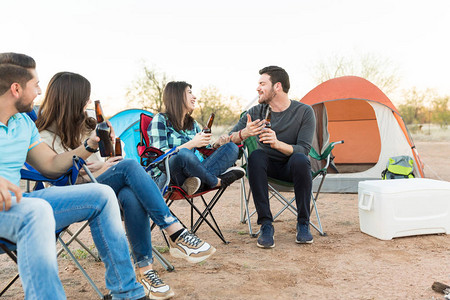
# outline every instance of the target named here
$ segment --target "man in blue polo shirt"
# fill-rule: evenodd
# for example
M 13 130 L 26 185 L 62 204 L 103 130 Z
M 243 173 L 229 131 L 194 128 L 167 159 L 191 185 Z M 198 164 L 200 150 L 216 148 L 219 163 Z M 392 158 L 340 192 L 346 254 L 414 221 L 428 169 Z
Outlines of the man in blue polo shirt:
M 63 187 L 53 187 L 22 195 L 18 187 L 21 169 L 25 160 L 41 173 L 49 177 L 59 177 L 72 165 L 72 156 L 76 155 L 85 159 L 90 156 L 93 149 L 97 149 L 99 140 L 95 133 L 87 140 L 87 144 L 72 151 L 57 155 L 45 143 L 41 143 L 39 134 L 32 120 L 24 113 L 31 111 L 35 97 L 41 93 L 33 59 L 26 55 L 14 53 L 0 53 L 0 236 L 17 244 L 19 257 L 18 262 L 26 299 L 66 299 L 65 294 L 58 276 L 54 231 L 65 227 L 73 223 L 88 220 L 93 238 L 101 258 L 106 268 L 106 286 L 111 292 L 113 299 L 146 299 L 143 287 L 136 280 L 129 254 L 128 245 L 122 225 L 116 197 L 112 189 L 107 186 L 95 183 Z

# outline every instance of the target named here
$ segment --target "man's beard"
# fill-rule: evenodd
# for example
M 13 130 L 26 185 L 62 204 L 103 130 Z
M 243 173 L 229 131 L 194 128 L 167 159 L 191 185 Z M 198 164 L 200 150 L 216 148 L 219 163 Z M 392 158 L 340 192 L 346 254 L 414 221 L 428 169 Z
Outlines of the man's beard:
M 15 105 L 16 108 L 19 113 L 24 113 L 31 112 L 33 108 L 33 102 L 32 102 L 29 104 L 25 105 L 22 103 L 23 101 L 22 97 L 21 99 L 16 102 Z
M 273 88 L 272 88 L 270 92 L 269 91 L 269 96 L 265 97 L 266 98 L 261 98 L 261 96 L 258 100 L 258 102 L 261 104 L 270 104 L 270 103 L 275 96 L 277 95 Z

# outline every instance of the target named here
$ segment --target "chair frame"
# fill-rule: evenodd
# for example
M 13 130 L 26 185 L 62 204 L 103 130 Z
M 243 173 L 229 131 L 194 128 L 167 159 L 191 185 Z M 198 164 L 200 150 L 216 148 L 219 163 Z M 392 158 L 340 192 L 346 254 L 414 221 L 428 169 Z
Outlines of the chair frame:
M 344 141 L 337 141 L 329 144 L 320 156 L 312 147 L 309 154 L 313 159 L 326 161 L 325 165 L 319 170 L 315 172 L 312 172 L 312 179 L 313 181 L 320 177 L 321 177 L 319 185 L 316 192 L 311 191 L 311 201 L 310 214 L 314 209 L 317 221 L 317 225 L 313 223 L 310 218 L 309 222 L 312 227 L 318 231 L 321 236 L 327 236 L 323 229 L 318 209 L 317 204 L 321 189 L 326 177 L 328 168 L 332 160 L 331 152 L 335 145 L 344 143 Z M 288 182 L 268 177 L 268 183 L 269 201 L 273 198 L 277 199 L 283 206 L 274 216 L 273 221 L 287 209 L 297 216 L 297 208 L 292 204 L 295 200 L 295 196 L 289 200 L 280 193 L 283 192 L 293 192 L 293 183 Z M 247 188 L 245 184 L 245 176 L 241 180 L 240 206 L 241 214 L 240 212 L 241 223 L 248 223 L 249 233 L 250 237 L 257 237 L 260 231 L 253 232 L 251 221 L 251 217 L 256 213 L 256 210 L 250 212 L 249 207 L 249 202 L 252 195 L 251 188 Z M 247 153 L 248 149 L 244 146 L 247 151 L 244 151 L 243 162 L 244 166 L 248 161 L 249 152 Z

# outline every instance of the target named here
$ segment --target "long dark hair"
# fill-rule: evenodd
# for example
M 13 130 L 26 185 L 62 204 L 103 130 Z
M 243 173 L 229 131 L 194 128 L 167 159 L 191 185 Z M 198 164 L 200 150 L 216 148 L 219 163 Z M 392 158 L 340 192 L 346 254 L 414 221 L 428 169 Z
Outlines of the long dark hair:
M 88 116 L 84 109 L 90 98 L 91 88 L 90 82 L 84 77 L 78 74 L 69 72 L 60 72 L 53 76 L 48 85 L 44 100 L 39 110 L 36 125 L 39 131 L 46 130 L 50 130 L 56 135 L 60 137 L 63 148 L 67 150 L 76 148 L 82 144 L 81 138 L 95 128 L 96 120 Z
M 191 116 L 191 112 L 183 113 L 187 110 L 186 101 L 186 96 L 185 92 L 187 87 L 192 88 L 192 85 L 183 81 L 173 81 L 168 83 L 165 87 L 163 94 L 163 101 L 165 108 L 165 112 L 170 122 L 175 129 L 175 130 L 179 131 L 193 128 L 194 120 Z

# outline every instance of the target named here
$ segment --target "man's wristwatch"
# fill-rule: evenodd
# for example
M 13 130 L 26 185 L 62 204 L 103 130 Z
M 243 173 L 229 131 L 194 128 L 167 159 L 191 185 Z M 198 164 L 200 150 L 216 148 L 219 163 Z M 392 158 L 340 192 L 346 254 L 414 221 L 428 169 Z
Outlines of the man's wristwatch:
M 84 142 L 84 146 L 87 151 L 92 153 L 96 153 L 98 150 L 99 149 L 94 149 L 89 146 L 87 142 L 89 138 L 87 138 Z

